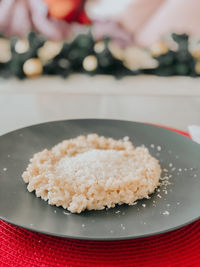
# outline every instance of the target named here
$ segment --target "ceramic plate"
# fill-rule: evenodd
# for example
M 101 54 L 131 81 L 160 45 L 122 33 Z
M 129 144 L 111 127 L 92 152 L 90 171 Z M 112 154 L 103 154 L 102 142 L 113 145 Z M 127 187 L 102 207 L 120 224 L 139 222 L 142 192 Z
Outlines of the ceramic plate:
M 88 119 L 81 120 L 71 120 L 51 122 L 28 127 L 12 132 L 0 137 L 0 218 L 15 225 L 31 230 L 56 236 L 81 239 L 102 240 L 113 240 L 144 237 L 173 230 L 190 223 L 198 219 L 200 215 L 200 146 L 192 141 L 188 138 L 179 134 L 163 128 L 147 124 L 126 121 L 110 120 Z M 144 145 L 149 148 L 151 154 L 158 158 L 163 169 L 162 176 L 170 176 L 170 184 L 165 188 L 164 184 L 148 199 L 140 200 L 135 206 L 121 205 L 111 209 L 107 209 L 100 211 L 85 211 L 80 214 L 72 214 L 60 207 L 50 206 L 46 202 L 39 198 L 35 197 L 35 193 L 29 193 L 26 188 L 26 184 L 22 180 L 21 176 L 33 154 L 46 148 L 50 148 L 64 139 L 73 138 L 79 135 L 85 135 L 89 133 L 97 133 L 104 136 L 118 139 L 125 136 L 129 136 L 134 145 Z

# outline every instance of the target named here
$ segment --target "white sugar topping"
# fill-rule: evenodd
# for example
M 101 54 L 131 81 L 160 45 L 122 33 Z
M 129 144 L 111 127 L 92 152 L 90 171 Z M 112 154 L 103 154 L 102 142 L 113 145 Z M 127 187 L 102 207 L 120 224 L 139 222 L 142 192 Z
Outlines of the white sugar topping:
M 79 177 L 82 179 L 97 179 L 95 178 L 102 179 L 114 177 L 117 178 L 117 177 L 121 178 L 121 175 L 126 176 L 134 172 L 134 162 L 132 157 L 126 157 L 124 151 L 110 150 L 104 150 L 92 149 L 90 150 L 76 155 L 72 157 L 67 156 L 60 160 L 60 161 L 57 165 L 57 169 L 60 174 L 64 176 L 68 175 L 72 177 Z M 140 169 L 135 170 L 136 174 Z

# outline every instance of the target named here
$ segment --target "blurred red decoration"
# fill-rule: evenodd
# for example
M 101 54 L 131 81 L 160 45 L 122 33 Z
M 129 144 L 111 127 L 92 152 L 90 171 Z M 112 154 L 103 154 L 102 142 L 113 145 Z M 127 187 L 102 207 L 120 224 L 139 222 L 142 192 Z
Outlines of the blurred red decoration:
M 81 24 L 90 24 L 91 22 L 84 10 L 84 8 L 85 0 L 44 0 L 44 1 L 48 6 L 49 12 L 49 16 L 50 16 L 57 19 L 64 20 L 70 23 L 71 22 L 78 22 Z

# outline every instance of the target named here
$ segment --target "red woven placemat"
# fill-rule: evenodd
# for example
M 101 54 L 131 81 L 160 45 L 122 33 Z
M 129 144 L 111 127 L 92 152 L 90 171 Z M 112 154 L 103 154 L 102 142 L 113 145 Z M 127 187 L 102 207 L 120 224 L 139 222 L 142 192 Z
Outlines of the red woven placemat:
M 29 267 L 38 266 L 108 266 L 155 266 L 200 266 L 200 220 L 197 221 L 187 226 L 172 232 L 151 237 L 139 239 L 123 241 L 110 241 L 106 242 L 98 241 L 88 241 L 65 239 L 32 232 L 12 225 L 0 220 L 0 266 L 31 266 Z M 178 132 L 187 136 L 187 133 L 179 131 Z

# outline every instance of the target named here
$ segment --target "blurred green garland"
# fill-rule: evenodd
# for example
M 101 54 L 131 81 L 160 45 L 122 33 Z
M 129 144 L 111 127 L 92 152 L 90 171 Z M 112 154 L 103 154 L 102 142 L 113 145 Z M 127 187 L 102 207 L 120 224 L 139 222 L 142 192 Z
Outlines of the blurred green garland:
M 36 77 L 40 75 L 57 75 L 66 77 L 73 73 L 86 73 L 91 75 L 100 74 L 109 74 L 119 78 L 129 75 L 144 74 L 149 74 L 163 76 L 182 75 L 195 77 L 200 75 L 200 48 L 197 44 L 193 49 L 189 49 L 189 39 L 186 34 L 178 35 L 172 33 L 172 39 L 174 43 L 173 49 L 164 42 L 159 42 L 155 44 L 147 50 L 133 46 L 122 49 L 118 45 L 108 38 L 106 38 L 101 41 L 96 42 L 90 33 L 78 35 L 75 39 L 71 41 L 56 42 L 48 41 L 45 37 L 31 31 L 26 38 L 22 40 L 15 37 L 9 40 L 0 35 L 0 76 L 7 78 L 15 76 L 21 79 L 28 77 Z

